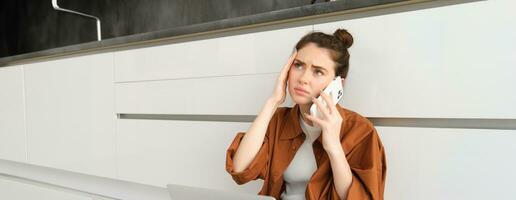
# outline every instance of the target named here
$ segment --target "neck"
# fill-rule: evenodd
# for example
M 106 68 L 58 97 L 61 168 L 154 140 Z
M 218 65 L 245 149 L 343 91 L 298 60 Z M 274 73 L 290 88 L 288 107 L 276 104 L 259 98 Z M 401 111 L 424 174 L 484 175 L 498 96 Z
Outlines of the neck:
M 315 126 L 314 125 L 312 121 L 305 118 L 302 114 L 303 113 L 305 113 L 310 114 L 310 110 L 309 112 L 310 106 L 313 104 L 309 103 L 311 104 L 306 104 L 302 105 L 302 104 L 299 105 L 301 118 L 309 125 L 311 126 Z

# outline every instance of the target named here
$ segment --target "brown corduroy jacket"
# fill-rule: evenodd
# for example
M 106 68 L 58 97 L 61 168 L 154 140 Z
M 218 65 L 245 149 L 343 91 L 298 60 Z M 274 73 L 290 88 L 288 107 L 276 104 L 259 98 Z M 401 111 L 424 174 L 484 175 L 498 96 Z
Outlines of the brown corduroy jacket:
M 360 200 L 365 199 L 382 200 L 383 196 L 386 176 L 386 159 L 383 146 L 375 128 L 369 120 L 353 111 L 343 108 L 337 104 L 337 108 L 343 119 L 340 136 L 340 140 L 352 173 L 352 182 L 346 198 L 340 198 L 334 185 L 332 172 L 329 158 L 322 145 L 322 134 L 313 144 L 313 149 L 317 164 L 317 168 L 308 183 L 305 195 L 307 200 L 324 199 L 338 200 L 336 199 Z M 258 194 L 272 196 L 279 200 L 281 194 L 285 189 L 283 174 L 306 137 L 300 126 L 299 105 L 292 107 L 281 107 L 276 110 L 268 125 L 262 146 L 254 159 L 244 171 L 237 173 L 233 172 L 233 157 L 245 132 L 238 132 L 226 153 L 226 169 L 236 183 L 240 185 L 259 178 L 264 180 L 263 186 Z

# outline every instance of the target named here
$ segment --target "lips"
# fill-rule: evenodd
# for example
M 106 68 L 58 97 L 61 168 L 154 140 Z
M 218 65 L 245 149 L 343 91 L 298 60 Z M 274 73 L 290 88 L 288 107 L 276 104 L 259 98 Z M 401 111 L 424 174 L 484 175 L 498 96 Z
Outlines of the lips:
M 306 94 L 309 94 L 307 91 L 301 88 L 295 87 L 297 88 L 294 88 L 295 91 Z

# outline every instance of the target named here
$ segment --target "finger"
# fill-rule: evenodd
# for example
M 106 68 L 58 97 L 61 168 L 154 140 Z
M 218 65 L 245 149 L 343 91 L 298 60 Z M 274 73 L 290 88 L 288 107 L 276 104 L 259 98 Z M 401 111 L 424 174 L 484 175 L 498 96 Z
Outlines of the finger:
M 321 104 L 323 103 L 313 97 L 312 100 L 316 105 L 319 111 L 319 112 L 323 113 L 324 118 L 329 118 L 330 114 L 329 115 L 329 110 L 326 108 L 324 107 L 327 107 Z
M 288 71 L 290 68 L 293 62 L 294 61 L 297 54 L 297 51 L 296 51 L 292 53 L 284 67 L 282 71 L 282 73 L 288 72 Z
M 328 109 L 330 114 L 335 113 L 336 109 L 334 105 L 333 99 L 327 94 L 323 92 L 321 92 L 321 95 L 324 101 L 326 102 L 327 108 Z
M 320 127 L 322 128 L 324 126 L 322 126 L 324 123 L 324 121 L 309 114 L 305 113 L 303 113 L 305 117 L 311 121 L 316 124 Z
M 291 66 L 296 54 L 295 55 L 295 51 L 289 58 L 289 59 L 279 74 L 277 82 L 281 82 L 285 83 L 288 78 L 288 73 L 290 69 L 290 65 Z

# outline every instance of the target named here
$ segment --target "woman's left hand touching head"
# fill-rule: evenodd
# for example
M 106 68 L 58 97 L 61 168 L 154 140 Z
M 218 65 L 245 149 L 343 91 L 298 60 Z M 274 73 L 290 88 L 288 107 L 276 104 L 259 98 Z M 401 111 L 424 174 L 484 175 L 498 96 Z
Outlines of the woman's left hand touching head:
M 303 113 L 306 118 L 310 120 L 314 123 L 321 127 L 322 131 L 322 138 L 323 148 L 327 151 L 331 151 L 338 150 L 339 147 L 342 151 L 342 147 L 340 141 L 340 131 L 343 120 L 339 112 L 336 107 L 336 105 L 333 101 L 328 95 L 321 91 L 321 95 L 327 106 L 323 106 L 322 102 L 313 97 L 312 98 L 313 103 L 316 104 L 319 113 L 322 113 L 322 118 L 318 118 L 307 113 Z

